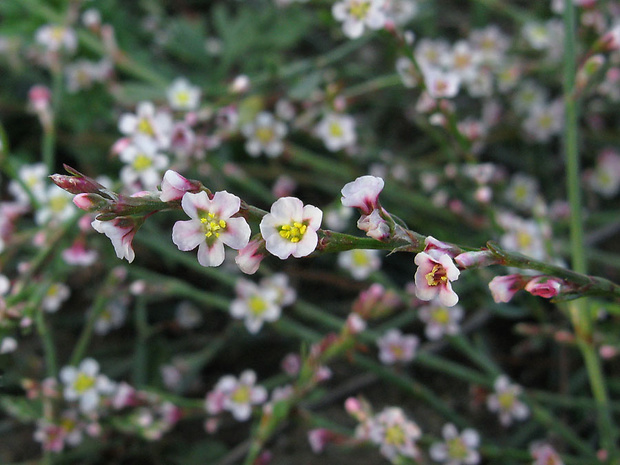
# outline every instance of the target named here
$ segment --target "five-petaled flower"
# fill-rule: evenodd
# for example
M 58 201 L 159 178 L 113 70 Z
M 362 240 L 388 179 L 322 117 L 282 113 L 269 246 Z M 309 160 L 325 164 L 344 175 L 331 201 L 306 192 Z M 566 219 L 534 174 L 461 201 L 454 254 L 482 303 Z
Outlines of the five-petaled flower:
M 508 426 L 512 423 L 513 419 L 522 420 L 526 418 L 529 414 L 529 408 L 523 402 L 518 399 L 522 392 L 522 387 L 509 381 L 508 377 L 504 375 L 500 375 L 495 381 L 494 386 L 495 393 L 490 395 L 487 399 L 487 405 L 490 411 L 498 412 L 500 423 L 504 426 Z
M 188 251 L 198 247 L 198 261 L 203 266 L 220 266 L 225 258 L 224 244 L 237 250 L 246 246 L 249 241 L 251 230 L 245 219 L 240 217 L 233 217 L 240 209 L 240 198 L 225 191 L 216 192 L 211 200 L 206 192 L 202 191 L 197 193 L 185 193 L 182 198 L 181 205 L 184 211 L 192 219 L 184 221 L 177 221 L 173 227 L 172 240 L 181 251 Z
M 269 213 L 264 216 L 260 223 L 260 230 L 266 244 L 266 250 L 284 260 L 292 255 L 297 258 L 306 256 L 314 251 L 318 243 L 317 231 L 322 221 L 322 211 L 317 207 L 310 205 L 304 206 L 301 200 L 293 197 L 283 197 L 274 202 Z
M 479 435 L 475 430 L 468 428 L 459 433 L 456 427 L 450 423 L 446 423 L 442 429 L 442 435 L 444 438 L 444 442 L 438 443 L 434 443 L 429 450 L 429 454 L 433 460 L 446 463 L 446 465 L 476 465 L 480 460 L 480 453 L 476 450 L 479 444 Z
M 454 263 L 450 255 L 438 249 L 431 249 L 426 252 L 421 252 L 416 255 L 414 261 L 418 268 L 415 274 L 416 296 L 422 300 L 429 301 L 438 296 L 439 302 L 448 307 L 454 306 L 458 301 L 458 296 L 452 289 L 451 282 L 458 279 L 460 272 Z
M 223 376 L 218 382 L 213 390 L 208 393 L 206 404 L 207 411 L 212 414 L 218 414 L 225 410 L 230 411 L 235 419 L 239 421 L 244 421 L 250 418 L 252 411 L 252 405 L 263 404 L 267 398 L 267 392 L 264 387 L 255 385 L 256 381 L 256 375 L 254 371 L 250 370 L 243 371 L 238 379 L 231 375 Z
M 64 385 L 64 396 L 67 401 L 79 401 L 80 409 L 83 412 L 90 412 L 96 409 L 100 398 L 100 394 L 111 394 L 114 389 L 114 384 L 104 375 L 99 375 L 99 364 L 93 359 L 87 358 L 80 363 L 79 367 L 67 366 L 61 369 L 59 376 Z

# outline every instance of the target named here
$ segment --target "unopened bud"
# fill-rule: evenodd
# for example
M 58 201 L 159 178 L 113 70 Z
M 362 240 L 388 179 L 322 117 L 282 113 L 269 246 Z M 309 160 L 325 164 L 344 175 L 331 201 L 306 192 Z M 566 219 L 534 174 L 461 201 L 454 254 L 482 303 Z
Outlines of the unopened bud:
M 100 210 L 111 203 L 106 199 L 97 194 L 91 193 L 81 193 L 76 195 L 73 199 L 73 203 L 79 208 L 85 211 L 90 212 L 95 212 Z

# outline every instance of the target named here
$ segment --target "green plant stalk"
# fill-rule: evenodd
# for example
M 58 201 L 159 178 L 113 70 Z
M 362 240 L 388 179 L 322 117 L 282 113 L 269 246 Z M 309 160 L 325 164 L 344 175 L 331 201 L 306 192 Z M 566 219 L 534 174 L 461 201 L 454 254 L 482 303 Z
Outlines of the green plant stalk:
M 134 322 L 137 334 L 135 346 L 135 351 L 133 369 L 133 383 L 139 388 L 146 385 L 148 375 L 147 371 L 148 357 L 148 352 L 147 341 L 149 333 L 147 308 L 145 296 L 139 295 L 134 310 Z
M 57 362 L 56 351 L 52 333 L 45 320 L 44 310 L 38 306 L 35 310 L 36 315 L 35 320 L 36 327 L 43 344 L 44 354 L 46 366 L 46 372 L 48 377 L 56 378 L 57 372 Z
M 83 358 L 93 333 L 95 323 L 105 308 L 105 305 L 108 301 L 107 290 L 116 279 L 113 272 L 107 278 L 104 284 L 100 289 L 94 302 L 93 307 L 86 324 L 83 329 L 75 346 L 71 355 L 69 364 L 76 367 Z
M 584 242 L 580 180 L 580 168 L 578 130 L 578 103 L 575 96 L 575 85 L 577 69 L 576 44 L 575 31 L 576 27 L 575 8 L 573 2 L 565 2 L 563 18 L 564 22 L 564 80 L 563 87 L 565 106 L 564 148 L 566 159 L 566 181 L 571 212 L 570 223 L 570 243 L 572 266 L 576 272 L 585 274 L 587 270 Z M 584 359 L 593 395 L 597 405 L 597 419 L 602 448 L 608 452 L 610 463 L 615 461 L 619 455 L 615 440 L 617 436 L 609 408 L 609 399 L 604 375 L 596 352 L 592 342 L 592 318 L 587 301 L 582 299 L 569 303 L 569 311 L 575 330 L 578 346 Z

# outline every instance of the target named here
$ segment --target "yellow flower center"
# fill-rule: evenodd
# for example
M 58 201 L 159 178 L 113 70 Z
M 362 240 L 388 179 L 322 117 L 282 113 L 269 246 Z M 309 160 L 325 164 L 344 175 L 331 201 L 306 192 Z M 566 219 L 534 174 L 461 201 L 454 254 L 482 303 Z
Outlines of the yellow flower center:
M 510 392 L 505 392 L 498 395 L 498 401 L 501 409 L 507 411 L 512 409 L 513 405 L 514 405 L 515 399 L 514 395 Z
M 456 55 L 454 59 L 454 67 L 458 69 L 466 68 L 466 67 L 470 66 L 471 62 L 471 55 L 461 54 L 460 55 Z
M 64 418 L 60 421 L 60 425 L 65 432 L 70 432 L 72 431 L 76 428 L 77 424 L 73 419 L 69 418 Z
M 367 15 L 370 8 L 370 2 L 366 1 L 354 1 L 356 0 L 350 2 L 349 7 L 349 14 L 354 17 L 358 20 L 363 20 Z
M 185 91 L 178 91 L 175 96 L 176 99 L 178 104 L 185 105 L 189 103 L 190 97 L 189 92 Z
M 550 115 L 544 115 L 539 119 L 538 123 L 541 128 L 546 129 L 550 128 L 552 126 L 554 118 Z
M 406 436 L 405 438 L 405 433 L 400 425 L 393 425 L 385 429 L 385 443 L 389 445 L 401 445 L 405 442 Z
M 292 222 L 294 223 L 282 225 L 279 229 L 279 235 L 283 238 L 288 240 L 293 243 L 299 242 L 303 237 L 307 229 L 307 225 L 297 222 Z
M 442 325 L 449 323 L 450 319 L 450 315 L 448 310 L 446 309 L 448 308 L 439 308 L 434 311 L 432 315 L 432 319 L 436 322 Z
M 443 266 L 439 264 L 435 264 L 430 272 L 425 275 L 425 277 L 429 286 L 436 286 L 440 284 L 445 283 L 444 284 L 448 282 L 448 278 L 446 275 L 446 271 Z
M 54 212 L 61 212 L 67 205 L 69 201 L 69 199 L 65 197 L 58 196 L 50 199 L 49 204 L 50 209 Z
M 255 132 L 255 136 L 259 141 L 263 145 L 268 143 L 273 140 L 274 136 L 274 132 L 272 128 L 268 127 L 258 127 Z
M 244 385 L 237 388 L 234 392 L 231 397 L 232 401 L 239 404 L 246 404 L 250 402 L 251 392 L 249 386 Z
M 392 345 L 390 348 L 390 350 L 394 356 L 398 359 L 402 359 L 404 354 L 404 352 L 403 348 L 399 345 Z
M 52 284 L 48 289 L 46 295 L 49 297 L 53 297 L 57 295 L 59 290 L 59 289 L 58 285 Z
M 143 118 L 139 120 L 137 128 L 138 132 L 146 134 L 150 136 L 154 136 L 155 134 L 153 127 L 151 123 L 148 119 L 144 118 Z
M 466 458 L 468 454 L 468 450 L 460 437 L 455 438 L 451 439 L 446 442 L 449 457 L 452 459 L 461 459 L 461 460 Z
M 331 122 L 329 126 L 329 135 L 335 138 L 339 138 L 343 136 L 344 132 L 341 126 L 338 122 Z
M 91 376 L 87 375 L 83 373 L 79 373 L 76 378 L 73 384 L 74 389 L 80 394 L 85 392 L 93 388 L 95 384 L 95 378 Z
M 266 304 L 265 300 L 258 296 L 252 296 L 249 300 L 248 304 L 250 312 L 255 316 L 259 316 L 263 314 L 267 308 L 267 304 Z
M 201 218 L 200 220 L 203 225 L 203 229 L 207 239 L 215 239 L 219 237 L 221 232 L 226 229 L 227 225 L 226 221 L 223 220 L 216 217 L 214 213 L 209 212 L 206 217 Z
M 353 264 L 357 266 L 365 266 L 369 264 L 369 261 L 368 256 L 363 250 L 359 249 L 355 249 L 352 254 Z
M 133 168 L 137 171 L 142 171 L 148 169 L 152 164 L 152 159 L 149 157 L 143 154 L 139 154 L 134 160 L 132 164 Z
M 53 39 L 54 40 L 59 42 L 64 38 L 65 32 L 65 28 L 60 26 L 56 26 L 52 28 L 51 35 Z
M 521 231 L 517 233 L 517 242 L 520 248 L 528 248 L 532 243 L 532 236 L 527 232 L 525 232 Z

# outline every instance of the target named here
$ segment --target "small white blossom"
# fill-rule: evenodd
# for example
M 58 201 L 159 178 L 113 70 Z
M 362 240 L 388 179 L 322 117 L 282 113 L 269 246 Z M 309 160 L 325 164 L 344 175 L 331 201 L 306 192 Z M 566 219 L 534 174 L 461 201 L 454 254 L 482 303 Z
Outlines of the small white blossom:
M 354 279 L 359 280 L 363 280 L 370 276 L 371 273 L 380 269 L 381 265 L 381 260 L 378 250 L 356 249 L 342 252 L 338 256 L 338 265 L 351 273 Z
M 78 368 L 71 366 L 66 366 L 61 369 L 60 374 L 60 378 L 64 385 L 64 399 L 70 402 L 75 401 L 79 401 L 80 410 L 84 413 L 92 412 L 97 408 L 100 398 L 100 394 L 111 394 L 113 390 L 113 383 L 105 376 L 99 374 L 99 365 L 94 359 L 88 358 L 82 361 Z
M 459 434 L 457 429 L 453 424 L 449 423 L 442 428 L 442 434 L 445 442 L 435 443 L 429 448 L 429 454 L 434 461 L 443 462 L 447 465 L 474 465 L 480 462 L 480 455 L 477 449 L 479 445 L 479 435 L 475 430 L 468 428 L 464 430 Z
M 487 401 L 488 408 L 493 412 L 497 412 L 499 416 L 500 422 L 503 426 L 507 426 L 511 425 L 513 420 L 522 420 L 528 417 L 529 413 L 529 408 L 521 401 L 518 398 L 522 392 L 522 388 L 519 385 L 510 383 L 508 376 L 502 375 L 496 379 L 494 386 L 495 393 L 488 396 Z
M 328 150 L 334 152 L 354 145 L 356 141 L 355 122 L 354 118 L 349 115 L 345 115 L 330 113 L 323 118 L 316 128 L 316 133 L 323 141 Z
M 243 126 L 241 131 L 247 139 L 245 148 L 249 155 L 255 157 L 259 156 L 262 151 L 269 157 L 276 157 L 282 153 L 284 146 L 282 139 L 287 133 L 287 128 L 285 124 L 277 119 L 269 112 L 260 112 L 256 117 L 254 121 Z
M 174 110 L 179 110 L 188 111 L 197 109 L 200 103 L 201 91 L 199 87 L 191 85 L 187 79 L 183 78 L 177 78 L 172 83 L 166 92 L 167 98 L 170 105 Z
M 365 28 L 376 30 L 383 28 L 386 22 L 386 18 L 384 8 L 385 0 L 343 0 L 334 4 L 332 8 L 332 13 L 335 19 L 342 22 L 343 31 L 346 36 L 352 39 L 360 37 L 363 33 Z

